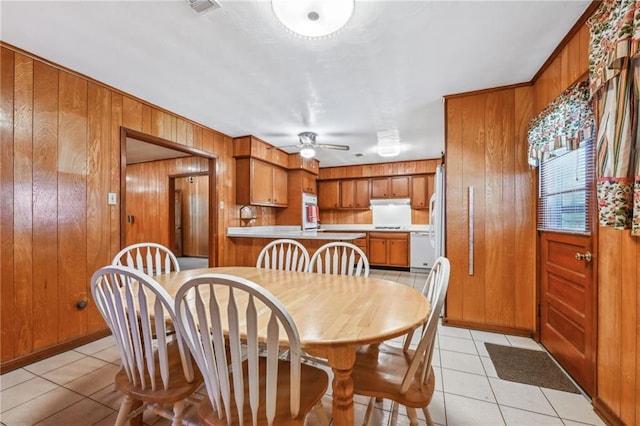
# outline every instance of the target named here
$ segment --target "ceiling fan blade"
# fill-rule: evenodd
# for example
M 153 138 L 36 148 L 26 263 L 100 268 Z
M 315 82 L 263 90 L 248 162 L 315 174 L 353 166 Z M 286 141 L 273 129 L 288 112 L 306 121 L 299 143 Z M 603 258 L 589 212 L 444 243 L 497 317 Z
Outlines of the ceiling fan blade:
M 301 148 L 304 146 L 301 144 L 296 144 L 292 145 L 276 146 L 278 147 L 274 146 L 276 148 L 281 148 L 279 149 L 286 148 Z
M 323 144 L 317 144 L 317 146 L 321 148 L 339 150 L 347 151 L 351 148 L 349 146 L 345 145 L 330 144 L 326 144 L 322 143 Z

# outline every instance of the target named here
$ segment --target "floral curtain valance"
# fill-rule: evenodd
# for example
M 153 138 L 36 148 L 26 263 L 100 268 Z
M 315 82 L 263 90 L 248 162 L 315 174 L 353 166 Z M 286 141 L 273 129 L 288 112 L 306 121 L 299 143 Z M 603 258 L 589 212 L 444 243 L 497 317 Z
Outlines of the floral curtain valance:
M 599 124 L 596 142 L 597 148 L 597 190 L 600 225 L 614 227 L 618 229 L 632 229 L 632 235 L 640 236 L 640 153 L 638 127 L 638 103 L 640 99 L 640 19 L 640 2 L 632 0 L 605 0 L 589 20 L 590 34 L 589 58 L 590 92 L 599 100 Z
M 538 166 L 540 162 L 554 156 L 561 147 L 569 151 L 577 148 L 581 141 L 590 137 L 594 128 L 594 118 L 592 109 L 588 82 L 584 81 L 567 89 L 530 122 L 528 134 L 529 153 L 528 158 L 529 164 L 534 167 Z
M 624 67 L 625 60 L 635 56 L 639 53 L 640 43 L 640 2 L 633 0 L 605 0 L 588 21 L 590 29 L 589 64 L 589 76 L 591 93 L 596 94 L 601 87 L 612 78 L 619 74 Z

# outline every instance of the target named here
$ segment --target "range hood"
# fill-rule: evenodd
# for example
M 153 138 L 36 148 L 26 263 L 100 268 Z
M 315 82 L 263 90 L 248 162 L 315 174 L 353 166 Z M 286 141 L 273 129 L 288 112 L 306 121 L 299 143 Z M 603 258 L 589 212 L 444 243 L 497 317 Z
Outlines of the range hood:
M 386 198 L 388 199 L 371 199 L 370 201 L 370 205 L 373 206 L 399 206 L 410 205 L 410 199 L 408 198 L 400 198 L 390 199 Z

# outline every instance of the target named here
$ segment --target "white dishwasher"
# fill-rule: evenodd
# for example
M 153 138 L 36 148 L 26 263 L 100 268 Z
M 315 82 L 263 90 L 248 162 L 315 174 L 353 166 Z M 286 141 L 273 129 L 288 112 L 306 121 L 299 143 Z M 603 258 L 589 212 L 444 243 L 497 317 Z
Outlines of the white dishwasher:
M 435 260 L 435 249 L 432 245 L 431 240 L 431 231 L 415 231 L 410 233 L 410 268 L 411 272 L 428 272 L 432 267 Z

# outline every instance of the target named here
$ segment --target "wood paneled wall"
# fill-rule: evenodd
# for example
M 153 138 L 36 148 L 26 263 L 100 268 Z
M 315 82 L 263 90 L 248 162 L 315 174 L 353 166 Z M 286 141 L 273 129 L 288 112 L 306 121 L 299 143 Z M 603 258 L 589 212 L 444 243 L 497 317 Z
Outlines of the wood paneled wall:
M 578 81 L 587 77 L 588 67 L 588 54 L 589 30 L 587 25 L 583 24 L 564 45 L 554 58 L 549 62 L 547 67 L 540 73 L 534 83 L 535 99 L 535 108 L 534 115 L 541 111 L 560 94 L 566 89 Z
M 446 308 L 446 321 L 452 324 L 531 335 L 535 328 L 535 185 L 534 173 L 528 169 L 526 158 L 526 132 L 533 108 L 533 92 L 530 85 L 447 97 L 445 103 L 446 125 L 446 252 L 452 266 Z M 469 205 L 473 202 L 473 260 L 470 256 Z M 468 196 L 472 186 L 473 200 Z M 473 273 L 468 267 L 473 262 Z
M 209 230 L 208 221 L 209 223 L 209 180 L 208 176 L 191 176 L 192 179 L 182 178 L 176 178 L 175 183 L 176 190 L 180 190 L 182 194 L 182 214 L 183 256 L 207 257 L 209 252 L 208 236 Z
M 600 227 L 598 238 L 598 341 L 597 364 L 597 395 L 593 404 L 606 415 L 613 416 L 608 419 L 613 423 L 632 425 L 640 424 L 640 239 L 631 236 L 629 231 L 621 231 L 610 228 Z
M 596 261 L 598 296 L 597 388 L 594 398 L 594 406 L 611 424 L 640 425 L 640 239 L 630 236 L 629 231 L 621 231 L 599 226 L 597 234 L 597 256 Z M 585 77 L 588 71 L 589 29 L 584 23 L 542 71 L 534 84 L 536 100 L 536 113 L 540 111 L 559 94 L 575 82 Z
M 120 197 L 120 125 L 217 155 L 218 200 L 227 207 L 218 211 L 218 264 L 226 265 L 234 264 L 235 252 L 226 249 L 225 227 L 235 223 L 234 166 L 231 137 L 204 127 L 102 84 L 7 45 L 1 44 L 0 125 L 0 175 L 2 180 L 0 210 L 1 335 L 0 356 L 3 371 L 37 357 L 40 353 L 103 331 L 106 325 L 91 302 L 85 310 L 76 309 L 76 301 L 90 297 L 89 279 L 94 270 L 110 262 L 111 258 L 120 248 L 120 206 L 107 205 L 107 192 L 114 192 Z

